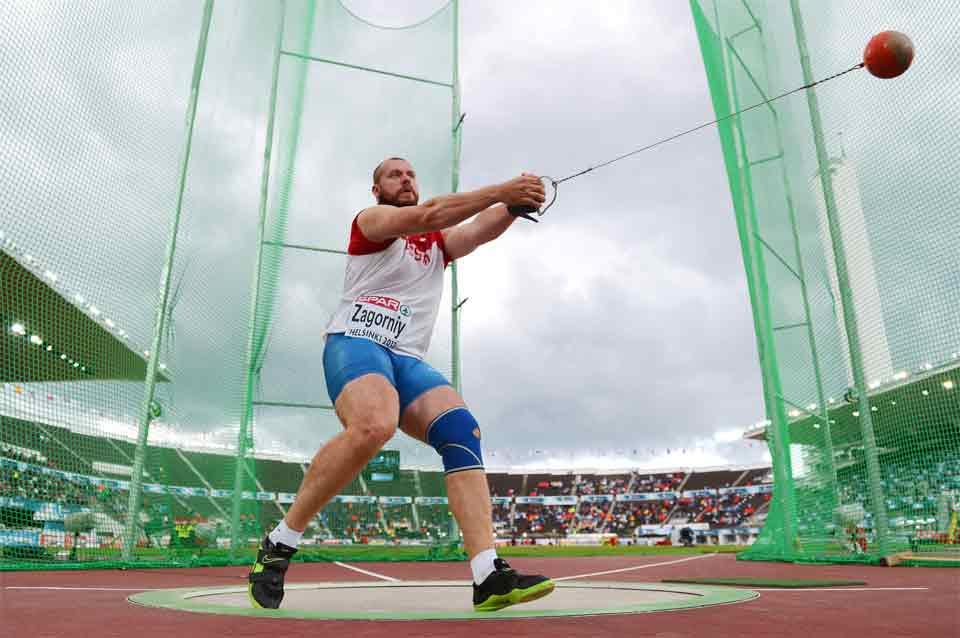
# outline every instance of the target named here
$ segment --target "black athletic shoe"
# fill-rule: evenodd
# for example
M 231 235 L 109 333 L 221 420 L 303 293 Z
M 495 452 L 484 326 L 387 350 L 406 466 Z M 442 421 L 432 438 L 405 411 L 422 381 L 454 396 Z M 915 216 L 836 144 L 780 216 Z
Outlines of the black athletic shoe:
M 289 566 L 290 559 L 297 550 L 281 543 L 274 544 L 267 535 L 263 540 L 259 549 L 256 561 L 249 575 L 248 595 L 252 605 L 257 608 L 278 609 L 284 595 L 284 576 Z
M 522 575 L 513 570 L 506 561 L 498 558 L 494 560 L 495 571 L 479 585 L 473 584 L 473 598 L 474 610 L 481 612 L 498 610 L 514 604 L 529 602 L 543 597 L 551 593 L 555 587 L 554 582 L 545 576 L 537 575 Z

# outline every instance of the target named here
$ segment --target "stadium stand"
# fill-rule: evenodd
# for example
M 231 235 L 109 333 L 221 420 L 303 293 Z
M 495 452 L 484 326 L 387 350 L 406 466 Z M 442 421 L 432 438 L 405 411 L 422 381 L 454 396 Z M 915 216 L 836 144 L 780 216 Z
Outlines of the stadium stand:
M 492 472 L 488 474 L 488 481 L 492 495 L 497 496 L 513 496 L 521 493 L 526 484 L 526 475 L 522 474 L 504 473 Z
M 527 487 L 528 495 L 533 496 L 550 496 L 571 494 L 574 487 L 572 475 L 566 474 L 562 475 L 552 474 L 529 474 L 527 477 Z
M 419 477 L 422 494 L 422 496 L 444 496 L 446 492 L 444 475 L 440 472 L 419 472 Z M 491 493 L 496 494 L 491 481 Z M 488 475 L 489 481 L 493 475 Z
M 758 468 L 754 469 L 748 470 L 746 475 L 738 485 L 749 486 L 763 484 L 768 484 L 773 482 L 773 474 L 771 468 Z
M 684 482 L 686 474 L 682 472 L 669 473 L 663 474 L 654 474 L 635 472 L 633 482 L 633 491 L 638 492 L 657 492 L 674 491 L 680 489 Z
M 701 530 L 749 527 L 761 519 L 772 493 L 770 467 L 698 470 L 558 473 L 489 472 L 495 530 L 502 539 L 555 539 L 580 534 L 616 534 L 630 539 L 661 534 L 666 526 L 696 525 Z M 101 512 L 122 521 L 134 446 L 126 440 L 96 438 L 61 427 L 2 417 L 0 432 L 0 526 L 34 528 L 56 524 L 35 519 L 34 513 L 52 504 Z M 319 515 L 305 535 L 315 542 L 339 539 L 355 541 L 445 538 L 451 530 L 443 472 L 404 468 L 393 481 L 355 479 Z M 234 468 L 231 457 L 207 451 L 151 446 L 147 452 L 156 475 L 147 478 L 153 489 L 146 492 L 143 522 L 148 542 L 157 544 L 201 523 L 221 527 L 229 520 Z M 302 478 L 306 464 L 269 456 L 255 459 L 258 495 L 245 497 L 249 506 L 241 515 L 242 535 L 252 543 L 284 514 Z M 919 458 L 914 466 L 890 466 L 885 474 L 901 510 L 903 500 L 915 499 L 917 509 L 930 509 L 931 485 L 944 489 L 960 488 L 960 457 L 941 454 L 933 464 Z M 865 500 L 855 484 L 845 485 L 848 503 Z M 917 480 L 926 482 L 928 486 L 916 490 Z
M 684 487 L 685 490 L 717 489 L 723 487 L 728 487 L 737 485 L 739 480 L 747 473 L 747 470 L 717 470 L 713 471 L 695 471 L 690 474 Z
M 580 474 L 576 487 L 576 493 L 581 495 L 604 494 L 615 494 L 622 493 L 626 488 L 632 475 L 628 474 Z

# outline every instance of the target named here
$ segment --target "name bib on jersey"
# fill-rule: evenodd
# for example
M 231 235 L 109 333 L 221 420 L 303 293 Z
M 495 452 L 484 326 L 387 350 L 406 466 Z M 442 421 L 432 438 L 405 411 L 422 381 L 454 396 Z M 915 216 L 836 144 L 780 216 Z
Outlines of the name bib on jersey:
M 369 339 L 387 348 L 392 349 L 397 347 L 400 337 L 409 325 L 412 314 L 411 308 L 395 298 L 375 295 L 363 295 L 356 298 L 353 303 L 353 308 L 348 317 L 346 335 L 353 337 L 361 337 Z

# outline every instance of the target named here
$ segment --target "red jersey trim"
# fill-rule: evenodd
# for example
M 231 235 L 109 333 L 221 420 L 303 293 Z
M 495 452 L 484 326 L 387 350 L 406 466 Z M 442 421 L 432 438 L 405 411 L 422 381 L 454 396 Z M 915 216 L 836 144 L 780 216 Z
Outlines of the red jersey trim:
M 351 232 L 347 251 L 349 255 L 364 255 L 376 253 L 384 250 L 391 245 L 396 238 L 390 239 L 380 242 L 376 242 L 369 239 L 365 236 L 359 226 L 358 222 L 359 212 L 354 218 L 351 227 Z M 443 235 L 441 231 L 433 231 L 419 236 L 426 236 L 430 245 L 436 243 L 440 248 L 443 255 L 444 267 L 447 267 L 453 260 L 447 251 L 445 244 Z
M 442 256 L 444 269 L 452 260 L 446 250 L 442 232 L 438 231 L 433 231 L 426 233 L 421 233 L 405 237 L 407 251 L 412 255 L 415 260 L 426 265 L 430 263 L 430 252 L 434 246 L 437 246 Z
M 358 219 L 360 212 L 354 218 L 351 227 L 350 237 L 347 251 L 349 255 L 365 255 L 379 252 L 387 248 L 395 239 L 389 239 L 382 242 L 375 242 L 368 239 L 363 233 L 358 224 Z
M 445 246 L 445 243 L 442 231 L 436 231 L 430 234 L 435 235 L 435 239 L 441 250 L 443 255 L 444 263 L 444 268 L 446 268 L 453 260 L 448 253 Z

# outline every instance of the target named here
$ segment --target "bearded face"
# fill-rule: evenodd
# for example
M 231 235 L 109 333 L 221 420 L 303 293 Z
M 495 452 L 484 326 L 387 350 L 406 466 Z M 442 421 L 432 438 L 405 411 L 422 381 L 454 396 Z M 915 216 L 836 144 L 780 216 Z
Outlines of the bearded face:
M 381 163 L 376 172 L 372 192 L 378 204 L 395 206 L 400 207 L 417 205 L 419 199 L 419 191 L 416 179 L 416 173 L 410 163 L 405 160 L 397 158 L 391 158 Z

